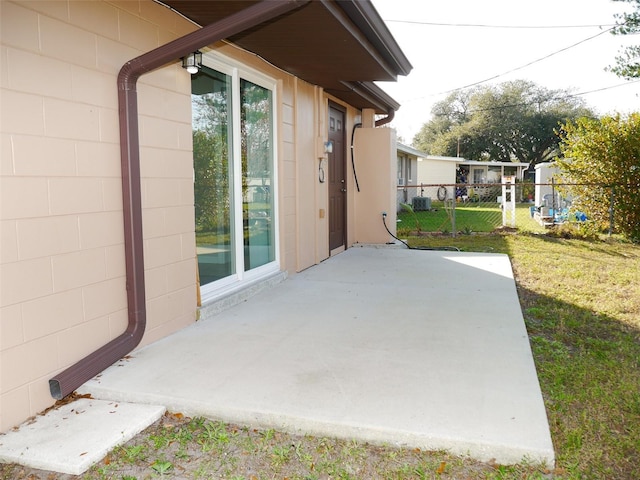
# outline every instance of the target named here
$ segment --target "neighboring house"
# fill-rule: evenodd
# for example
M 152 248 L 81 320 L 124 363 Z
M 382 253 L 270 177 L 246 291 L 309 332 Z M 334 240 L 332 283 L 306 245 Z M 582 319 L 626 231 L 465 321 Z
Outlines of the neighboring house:
M 453 198 L 455 192 L 455 197 L 469 196 L 480 199 L 496 201 L 496 189 L 487 184 L 501 184 L 503 176 L 515 176 L 518 180 L 522 180 L 525 171 L 528 167 L 527 163 L 513 162 L 498 162 L 476 161 L 455 157 L 427 155 L 418 160 L 418 184 L 423 195 L 435 199 L 441 200 Z M 472 187 L 455 187 L 455 184 L 468 184 Z
M 456 182 L 456 174 L 458 166 L 465 161 L 463 158 L 455 157 L 426 155 L 418 160 L 418 175 L 419 195 L 428 197 L 434 200 L 438 199 L 443 200 L 443 192 L 446 193 L 447 198 L 452 198 L 453 186 Z
M 460 164 L 457 176 L 457 183 L 467 183 L 472 186 L 465 190 L 458 191 L 456 195 L 465 194 L 471 198 L 476 198 L 487 201 L 497 201 L 502 192 L 498 185 L 495 188 L 488 184 L 502 184 L 502 179 L 506 176 L 514 177 L 519 181 L 523 179 L 524 173 L 530 164 L 518 162 L 508 162 L 474 161 L 466 160 Z
M 376 128 L 390 121 L 399 105 L 374 84 L 408 74 L 412 67 L 368 0 L 278 2 L 153 0 L 46 1 L 4 0 L 0 4 L 1 181 L 0 336 L 0 431 L 4 431 L 51 405 L 140 344 L 148 344 L 192 323 L 218 300 L 252 286 L 299 272 L 356 243 L 385 243 L 388 239 L 379 212 L 389 211 L 388 226 L 395 228 L 396 133 L 390 128 Z M 180 59 L 200 50 L 203 64 L 192 77 L 182 66 Z M 351 167 L 350 151 L 354 151 L 359 191 Z
M 418 174 L 418 161 L 426 154 L 401 143 L 397 143 L 397 209 L 399 212 L 401 203 L 405 203 L 412 204 L 412 199 L 420 193 L 416 185 Z

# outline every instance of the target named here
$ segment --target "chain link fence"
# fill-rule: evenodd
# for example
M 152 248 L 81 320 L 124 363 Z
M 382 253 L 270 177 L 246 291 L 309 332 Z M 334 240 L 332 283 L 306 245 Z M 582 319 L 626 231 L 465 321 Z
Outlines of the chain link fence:
M 559 225 L 578 224 L 585 226 L 597 220 L 599 226 L 608 223 L 609 235 L 613 231 L 614 225 L 615 188 L 603 185 L 591 185 L 517 182 L 510 181 L 503 183 L 479 184 L 458 183 L 454 184 L 424 184 L 398 187 L 398 221 L 397 230 L 400 235 L 408 235 L 424 233 L 436 233 L 452 235 L 491 232 L 501 228 L 515 228 L 526 231 L 542 232 Z M 580 197 L 576 196 L 577 186 L 583 197 L 597 198 L 598 211 L 585 211 L 581 209 Z

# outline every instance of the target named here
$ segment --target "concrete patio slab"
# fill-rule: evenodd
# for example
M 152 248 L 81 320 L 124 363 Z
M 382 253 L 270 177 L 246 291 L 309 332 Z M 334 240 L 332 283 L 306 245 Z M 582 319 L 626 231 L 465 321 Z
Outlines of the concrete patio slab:
M 160 418 L 165 412 L 164 406 L 121 403 L 88 399 L 79 399 L 73 402 L 51 410 L 47 413 L 21 425 L 19 429 L 10 431 L 0 436 L 0 463 L 15 463 L 39 469 L 74 475 L 80 475 L 106 456 L 108 452 L 117 446 L 125 443 Z
M 508 257 L 504 255 L 410 250 L 392 247 L 354 247 L 237 305 L 140 350 L 84 385 L 79 391 L 101 399 L 161 405 L 174 412 L 217 419 L 252 426 L 432 449 L 446 449 L 454 453 L 506 464 L 529 460 L 554 465 L 554 454 L 546 414 Z

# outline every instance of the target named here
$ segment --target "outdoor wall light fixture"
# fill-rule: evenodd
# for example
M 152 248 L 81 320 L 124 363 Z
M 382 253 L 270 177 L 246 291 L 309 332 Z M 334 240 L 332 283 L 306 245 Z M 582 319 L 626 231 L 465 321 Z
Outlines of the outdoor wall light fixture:
M 195 51 L 184 57 L 182 57 L 182 67 L 186 69 L 190 74 L 197 74 L 202 65 L 202 53 L 199 51 Z

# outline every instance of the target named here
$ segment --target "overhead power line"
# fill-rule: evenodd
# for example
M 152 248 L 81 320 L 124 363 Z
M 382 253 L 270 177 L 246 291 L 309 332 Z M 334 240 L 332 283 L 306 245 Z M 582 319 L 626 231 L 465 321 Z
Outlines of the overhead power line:
M 580 25 L 502 25 L 480 24 L 450 23 L 428 22 L 405 20 L 383 20 L 387 23 L 399 23 L 434 26 L 472 28 L 483 28 L 506 29 L 559 29 L 582 28 L 603 28 L 616 26 L 613 24 L 602 24 Z
M 578 42 L 568 46 L 537 59 L 520 66 L 488 78 L 459 87 L 431 95 L 434 96 L 444 95 L 475 86 L 491 81 L 519 70 L 523 69 L 532 65 L 538 63 L 558 54 L 566 51 L 577 46 L 600 36 L 611 31 L 616 27 L 611 27 L 602 31 L 595 35 L 589 37 Z
M 578 96 L 585 95 L 598 92 L 612 89 L 640 82 L 640 79 L 637 80 L 629 81 L 619 84 L 600 88 L 584 92 L 568 95 L 568 97 Z

